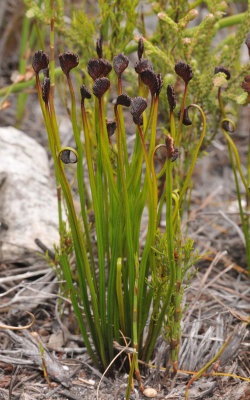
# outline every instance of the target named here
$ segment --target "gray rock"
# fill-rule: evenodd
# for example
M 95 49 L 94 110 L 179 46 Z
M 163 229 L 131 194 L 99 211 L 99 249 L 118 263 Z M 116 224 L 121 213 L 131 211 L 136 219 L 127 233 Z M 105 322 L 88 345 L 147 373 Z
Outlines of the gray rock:
M 20 259 L 26 254 L 38 249 L 34 242 L 34 238 L 39 238 L 47 247 L 52 248 L 54 243 L 59 241 L 58 228 L 58 220 L 56 190 L 56 183 L 51 182 L 48 159 L 45 149 L 33 139 L 29 137 L 23 132 L 11 127 L 0 128 L 0 238 L 0 260 L 10 259 L 13 261 Z

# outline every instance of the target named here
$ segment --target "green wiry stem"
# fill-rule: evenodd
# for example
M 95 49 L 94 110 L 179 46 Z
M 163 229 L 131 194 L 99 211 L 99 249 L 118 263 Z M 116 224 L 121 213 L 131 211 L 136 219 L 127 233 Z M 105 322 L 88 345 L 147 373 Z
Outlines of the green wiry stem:
M 223 118 L 226 118 L 226 115 L 222 99 L 221 94 L 221 87 L 219 87 L 218 92 L 218 96 L 217 94 L 219 106 L 222 114 Z
M 69 221 L 73 239 L 75 249 L 81 296 L 85 310 L 86 317 L 89 327 L 96 349 L 98 349 L 103 366 L 106 366 L 106 361 L 103 338 L 100 328 L 98 305 L 95 288 L 92 280 L 90 267 L 83 239 L 76 215 L 72 194 L 60 159 L 61 153 L 64 149 L 60 149 L 60 153 L 56 154 L 56 140 L 54 134 L 48 103 L 45 103 L 42 108 L 45 119 L 45 124 L 47 129 L 50 146 L 55 165 L 55 170 L 62 188 L 68 211 Z M 93 318 L 90 310 L 87 290 L 85 282 L 85 278 L 89 288 L 93 312 Z M 37 77 L 38 95 L 41 100 L 41 89 L 38 75 Z M 71 150 L 77 155 L 74 149 Z
M 87 331 L 82 317 L 82 313 L 78 305 L 78 303 L 75 291 L 70 272 L 70 267 L 68 264 L 67 258 L 65 254 L 62 254 L 60 258 L 60 262 L 62 267 L 64 276 L 67 282 L 67 284 L 70 294 L 70 296 L 75 314 L 77 318 L 81 332 L 82 335 L 84 340 L 84 343 L 92 360 L 97 367 L 99 368 L 100 366 L 95 354 L 94 353 L 90 344 Z
M 188 85 L 189 84 L 185 83 L 185 87 L 184 92 L 181 109 L 180 118 L 177 130 L 175 142 L 176 146 L 178 147 L 180 143 L 181 139 L 181 134 L 183 119 L 185 106 L 187 94 L 188 89 Z
M 116 291 L 118 304 L 119 312 L 119 317 L 121 325 L 122 332 L 124 332 L 126 331 L 125 324 L 125 319 L 124 304 L 123 300 L 122 281 L 122 259 L 119 257 L 117 260 L 117 266 L 116 285 Z
M 168 158 L 167 162 L 166 177 L 166 231 L 168 251 L 168 258 L 170 274 L 169 289 L 169 297 L 172 294 L 176 277 L 175 264 L 174 254 L 173 235 L 173 231 L 172 226 L 173 228 L 172 211 L 172 160 Z
M 137 381 L 138 381 L 140 389 L 142 393 L 144 390 L 143 386 L 139 369 L 138 358 L 138 330 L 137 311 L 138 299 L 137 295 L 138 287 L 139 267 L 139 264 L 138 255 L 135 255 L 135 273 L 134 294 L 134 302 L 133 311 L 133 344 L 135 360 L 135 373 Z
M 98 337 L 98 343 L 97 348 L 99 349 L 102 362 L 103 366 L 107 366 L 105 353 L 103 336 L 101 332 L 100 325 L 100 316 L 98 308 L 98 304 L 96 292 L 91 276 L 91 272 L 85 247 L 83 239 L 77 219 L 76 215 L 72 196 L 69 185 L 60 161 L 58 162 L 61 176 L 61 180 L 60 178 L 62 188 L 67 205 L 69 216 L 70 225 L 76 251 L 77 262 L 77 266 L 79 274 L 81 290 L 84 296 L 83 300 L 86 314 L 93 338 Z M 94 325 L 93 325 L 92 316 L 89 309 L 89 302 L 88 297 L 86 291 L 86 285 L 84 277 L 85 277 L 90 291 L 91 300 L 93 309 Z M 60 154 L 59 152 L 58 159 L 59 160 Z M 61 153 L 63 150 L 61 148 Z
M 133 378 L 134 371 L 135 367 L 136 354 L 134 351 L 133 355 L 129 373 L 128 382 L 126 391 L 126 395 L 125 399 L 128 400 L 130 400 L 130 395 L 131 389 Z
M 127 232 L 127 258 L 128 258 L 127 262 L 129 273 L 130 298 L 130 308 L 132 313 L 133 295 L 133 288 L 135 276 L 134 273 L 134 246 L 132 232 L 131 213 L 129 201 L 127 185 L 124 167 L 124 161 L 122 149 L 122 140 L 121 123 L 118 112 L 117 105 L 114 109 L 117 122 L 117 138 L 118 156 L 119 170 L 121 178 L 123 199 L 125 208 L 126 234 Z
M 166 312 L 170 305 L 176 277 L 175 264 L 174 254 L 173 237 L 173 232 L 172 225 L 173 221 L 172 216 L 172 163 L 171 159 L 167 159 L 166 178 L 166 229 L 168 252 L 169 274 L 169 280 L 168 289 L 166 297 L 165 302 L 160 313 L 158 317 L 157 324 L 154 325 L 154 329 L 151 338 L 145 357 L 145 361 L 148 362 L 149 360 L 155 345 L 155 343 L 161 329 L 162 325 Z
M 233 151 L 237 167 L 244 186 L 248 197 L 250 200 L 250 192 L 246 181 L 242 170 L 239 155 L 237 149 L 233 141 L 229 135 L 223 128 L 223 122 L 228 122 L 229 120 L 230 124 L 232 121 L 228 119 L 225 119 L 221 121 L 221 128 L 224 135 L 232 150 Z
M 182 187 L 180 191 L 179 200 L 180 205 L 188 187 L 190 182 L 193 171 L 197 158 L 200 148 L 206 132 L 206 121 L 205 116 L 202 110 L 199 106 L 195 104 L 192 104 L 188 107 L 192 107 L 197 108 L 200 113 L 202 117 L 203 125 L 202 132 L 198 143 L 193 154 L 193 156 L 187 175 Z M 173 218 L 174 222 L 177 216 L 176 212 L 175 211 Z
M 154 302 L 153 309 L 149 325 L 147 337 L 142 351 L 142 359 L 148 359 L 149 361 L 149 357 L 148 355 L 150 350 L 149 349 L 151 346 L 152 338 L 156 325 L 160 323 L 157 318 L 158 312 L 159 312 L 160 298 L 161 289 L 159 286 L 158 290 L 158 294 L 154 296 Z M 152 173 L 153 193 L 154 214 L 155 216 L 155 232 L 156 230 L 157 224 L 159 223 L 159 219 L 157 217 L 158 194 L 157 191 L 157 179 L 154 164 L 154 156 L 156 151 L 160 148 L 165 147 L 164 143 L 157 146 L 156 146 L 151 157 L 151 169 Z M 164 198 L 163 202 L 165 199 L 165 193 Z M 154 273 L 154 270 L 151 272 Z M 149 298 L 149 293 L 148 296 Z
M 232 152 L 229 142 L 228 145 L 228 150 L 231 163 L 234 175 L 238 202 L 240 215 L 241 219 L 243 233 L 244 233 L 246 249 L 246 254 L 248 270 L 249 277 L 250 279 L 250 249 L 249 232 L 249 228 L 246 220 L 244 214 L 242 205 L 241 196 L 239 185 L 236 168 L 235 165 L 233 158 Z
M 171 135 L 174 141 L 175 139 L 175 122 L 173 110 L 171 110 L 170 113 L 170 129 Z M 183 120 L 183 117 L 182 118 Z
M 153 104 L 153 112 L 151 130 L 150 140 L 149 155 L 149 159 L 151 159 L 152 154 L 155 147 L 156 137 L 157 120 L 158 112 L 159 96 L 155 96 L 155 98 Z
M 48 104 L 44 104 L 42 97 L 42 91 L 40 82 L 38 74 L 36 74 L 36 84 L 40 106 L 43 114 L 44 122 L 48 133 L 51 129 L 53 132 L 53 134 L 48 134 L 49 146 L 53 157 L 55 168 L 55 173 L 57 185 L 57 194 L 58 210 L 59 228 L 60 234 L 62 231 L 62 207 L 61 190 L 59 182 L 59 172 L 56 159 L 57 154 L 56 147 L 59 152 L 60 145 L 60 141 L 58 142 L 59 139 L 58 132 L 55 128 L 57 128 L 56 118 L 54 114 L 49 112 Z M 50 99 L 50 94 L 49 97 Z
M 103 116 L 102 103 L 100 98 L 99 101 L 99 106 L 100 126 L 100 132 L 101 148 L 103 159 L 104 164 L 105 162 L 105 169 L 106 169 L 110 185 L 112 192 L 116 199 L 117 200 L 119 201 L 119 197 L 116 185 L 115 184 L 112 168 L 112 167 L 108 154 L 108 139 L 107 132 L 104 126 L 105 121 L 104 120 Z
M 82 217 L 85 231 L 88 248 L 90 254 L 92 274 L 95 287 L 96 292 L 97 290 L 97 285 L 96 280 L 94 259 L 89 230 L 89 228 L 86 210 L 84 188 L 83 165 L 83 159 L 82 144 L 80 138 L 80 134 L 79 129 L 77 124 L 76 113 L 76 109 L 75 96 L 73 87 L 71 79 L 69 74 L 66 75 L 70 93 L 71 99 L 71 115 L 74 138 L 76 143 L 78 155 L 79 159 L 77 165 L 77 176 L 78 188 L 80 200 Z
M 84 269 L 84 263 L 88 262 L 86 253 L 83 242 L 81 239 L 80 231 L 75 211 L 73 200 L 68 182 L 65 175 L 63 168 L 59 160 L 60 152 L 57 157 L 56 150 L 55 140 L 48 103 L 45 103 L 44 110 L 44 119 L 48 134 L 48 138 L 54 162 L 56 175 L 62 187 L 68 210 L 69 216 L 69 221 L 73 238 L 74 243 L 76 252 L 77 264 L 79 275 L 79 281 L 81 289 L 83 303 L 85 307 L 86 311 L 86 316 L 89 326 L 96 348 L 102 347 L 97 341 L 96 332 L 99 337 L 100 342 L 101 336 L 98 332 L 98 326 L 94 327 L 89 307 L 89 303 L 87 301 L 87 292 L 84 283 L 83 273 Z M 93 297 L 93 306 L 95 310 L 94 313 L 99 324 L 99 318 L 96 312 L 96 302 Z M 39 86 L 38 88 L 38 93 L 40 93 Z M 86 347 L 89 345 L 87 340 Z M 92 361 L 96 362 L 95 357 Z M 90 349 L 90 351 L 90 356 L 92 353 Z M 94 293 L 92 289 L 92 295 Z
M 104 256 L 105 252 L 104 247 L 102 231 L 102 225 L 100 208 L 99 206 L 97 192 L 95 179 L 95 175 L 92 161 L 91 154 L 90 133 L 84 104 L 82 101 L 81 105 L 81 109 L 84 132 L 85 142 L 85 153 L 87 162 L 92 198 L 95 214 L 95 221 L 98 241 L 97 239 L 98 250 L 99 264 L 101 269 L 105 269 L 105 261 Z
M 138 135 L 136 138 L 133 154 L 130 170 L 130 173 L 128 187 L 130 191 L 131 187 L 133 187 L 133 188 L 137 187 L 141 174 L 141 167 L 143 160 L 143 149 L 141 145 L 140 147 L 140 138 Z M 143 136 L 145 141 L 147 138 L 150 126 L 152 121 L 154 109 L 154 101 L 155 97 L 152 97 L 151 102 L 149 117 L 148 117 L 145 130 Z
M 99 275 L 99 288 L 100 304 L 104 303 L 102 306 L 103 319 L 102 321 L 103 325 L 103 329 L 105 329 L 105 296 L 103 292 L 105 292 L 105 252 L 103 236 L 102 225 L 101 210 L 98 198 L 97 190 L 95 181 L 95 177 L 91 155 L 90 135 L 88 126 L 86 113 L 83 101 L 81 104 L 82 118 L 84 130 L 85 142 L 85 152 L 87 161 L 89 176 L 91 190 L 94 210 L 95 212 L 95 221 L 97 237 L 98 254 L 99 264 L 99 271 L 101 271 Z
M 147 186 L 149 195 L 148 206 L 149 211 L 148 232 L 147 237 L 142 256 L 141 264 L 139 273 L 138 290 L 138 299 L 140 305 L 139 314 L 139 335 L 141 335 L 143 330 L 143 325 L 142 321 L 144 320 L 143 315 L 143 306 L 142 306 L 145 301 L 145 280 L 146 276 L 145 276 L 148 258 L 155 235 L 155 227 L 154 204 L 154 198 L 153 193 L 152 180 L 149 161 L 146 146 L 142 132 L 139 123 L 137 126 L 141 141 L 142 146 L 143 148 L 146 166 L 146 170 Z
M 221 121 L 221 128 L 224 135 L 227 141 L 229 155 L 234 175 L 237 196 L 241 220 L 243 233 L 245 238 L 246 251 L 246 255 L 248 268 L 249 278 L 250 276 L 250 247 L 249 234 L 248 219 L 244 215 L 242 204 L 241 195 L 239 185 L 236 168 L 232 152 L 234 153 L 236 164 L 241 177 L 243 183 L 245 187 L 248 201 L 250 200 L 249 191 L 247 183 L 245 179 L 241 168 L 240 161 L 237 149 L 234 143 L 227 132 L 223 128 L 223 122 L 227 122 L 232 123 L 229 119 L 225 119 Z
M 125 166 L 126 176 L 128 176 L 129 165 L 126 138 L 125 128 L 123 114 L 122 107 L 120 106 L 118 106 L 117 110 L 118 112 L 120 124 L 120 128 L 122 140 L 123 150 L 124 160 Z M 122 82 L 121 75 L 119 75 L 118 78 L 118 96 L 122 94 Z
M 173 324 L 173 328 L 171 334 L 171 340 L 170 344 L 171 348 L 171 353 L 170 360 L 173 364 L 173 369 L 175 374 L 177 373 L 178 365 L 178 357 L 180 337 L 180 324 L 182 316 L 181 302 L 182 298 L 181 289 L 182 291 L 182 264 L 181 266 L 182 258 L 179 262 L 179 258 L 181 255 L 181 238 L 179 241 L 179 251 L 176 255 L 175 269 L 176 269 L 175 285 L 173 299 L 172 301 L 174 309 Z

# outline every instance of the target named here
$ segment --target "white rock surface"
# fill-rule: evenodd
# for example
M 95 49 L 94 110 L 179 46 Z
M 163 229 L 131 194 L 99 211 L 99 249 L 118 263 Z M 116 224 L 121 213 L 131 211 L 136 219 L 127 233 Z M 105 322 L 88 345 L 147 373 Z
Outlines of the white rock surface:
M 57 210 L 56 187 L 55 183 L 51 182 L 48 160 L 45 149 L 33 139 L 29 137 L 23 132 L 11 127 L 1 127 L 0 130 L 0 260 L 10 259 L 17 261 L 27 253 L 38 249 L 34 242 L 34 238 L 39 238 L 47 247 L 52 248 L 54 243 L 59 241 L 58 228 L 58 215 Z M 6 226 L 4 229 L 3 221 Z

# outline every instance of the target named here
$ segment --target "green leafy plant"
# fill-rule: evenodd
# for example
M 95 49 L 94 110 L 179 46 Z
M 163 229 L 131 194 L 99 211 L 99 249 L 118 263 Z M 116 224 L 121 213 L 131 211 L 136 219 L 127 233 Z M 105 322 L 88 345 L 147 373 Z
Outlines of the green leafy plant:
M 61 210 L 61 197 L 58 198 L 61 245 L 57 252 L 57 260 L 61 266 L 85 345 L 94 363 L 101 369 L 106 369 L 114 356 L 114 341 L 123 342 L 122 335 L 131 338 L 134 349 L 133 364 L 141 390 L 143 390 L 138 364 L 138 357 L 149 362 L 160 330 L 165 329 L 167 340 L 173 345 L 170 359 L 176 372 L 182 308 L 181 301 L 185 286 L 184 281 L 186 273 L 199 257 L 193 254 L 192 242 L 182 237 L 180 226 L 180 211 L 183 198 L 189 186 L 194 166 L 206 129 L 205 118 L 202 109 L 194 104 L 189 106 L 198 110 L 203 119 L 203 129 L 182 188 L 173 187 L 173 171 L 178 165 L 178 151 L 175 142 L 181 147 L 185 99 L 183 99 L 179 124 L 176 134 L 173 111 L 176 103 L 173 87 L 168 87 L 168 99 L 170 106 L 171 134 L 165 135 L 165 143 L 156 144 L 156 135 L 159 97 L 163 84 L 161 74 L 156 74 L 149 60 L 142 58 L 144 43 L 141 37 L 138 43 L 138 60 L 135 67 L 139 81 L 138 96 L 131 99 L 124 91 L 122 75 L 130 62 L 122 52 L 114 57 L 113 67 L 116 74 L 118 95 L 114 104 L 114 121 L 107 121 L 105 117 L 106 102 L 111 83 L 107 77 L 113 68 L 110 62 L 103 58 L 102 41 L 97 42 L 97 57 L 88 61 L 87 70 L 93 81 L 92 92 L 84 85 L 80 87 L 82 124 L 84 135 L 84 143 L 81 137 L 81 128 L 77 119 L 75 95 L 70 73 L 80 63 L 76 53 L 66 52 L 59 55 L 60 66 L 66 78 L 71 101 L 71 118 L 76 148 L 61 148 L 48 69 L 48 56 L 42 51 L 36 51 L 33 60 L 33 66 L 36 76 L 37 90 L 48 134 L 50 149 L 53 157 L 58 188 L 66 204 L 68 219 L 76 261 L 76 272 L 72 267 L 68 253 L 62 245 L 65 233 Z M 72 191 L 66 176 L 65 167 L 69 163 L 76 163 L 77 186 L 81 207 L 81 215 L 77 217 Z M 136 129 L 136 138 L 132 155 L 128 151 L 123 111 L 123 107 L 129 107 Z M 185 83 L 185 94 L 193 76 L 191 67 L 183 62 L 176 62 L 176 72 Z M 95 245 L 91 237 L 88 217 L 90 209 L 94 212 L 98 263 L 93 262 Z M 155 168 L 155 155 L 159 148 L 166 149 L 166 160 L 161 171 L 157 174 Z M 148 210 L 146 242 L 141 244 L 142 216 L 145 209 Z M 166 232 L 159 233 L 159 223 L 162 217 L 162 204 L 166 205 Z M 158 180 L 165 170 L 166 176 L 165 190 L 158 199 Z M 94 93 L 94 110 L 87 112 L 86 105 Z M 45 76 L 41 87 L 39 76 L 40 71 L 45 69 Z M 83 171 L 83 151 L 86 158 L 88 171 Z M 87 325 L 83 321 L 81 307 L 83 307 Z M 86 195 L 90 187 L 87 198 L 91 200 L 89 210 Z M 115 132 L 116 144 L 111 137 Z M 147 113 L 148 101 L 151 107 Z

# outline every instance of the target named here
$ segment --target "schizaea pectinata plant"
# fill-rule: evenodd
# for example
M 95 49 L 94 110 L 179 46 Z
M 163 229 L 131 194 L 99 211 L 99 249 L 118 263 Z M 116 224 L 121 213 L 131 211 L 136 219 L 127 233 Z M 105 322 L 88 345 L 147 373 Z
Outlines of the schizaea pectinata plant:
M 193 253 L 193 242 L 181 234 L 180 217 L 196 160 L 206 131 L 206 121 L 202 109 L 196 104 L 185 105 L 189 81 L 193 78 L 192 67 L 180 60 L 174 66 L 178 78 L 182 80 L 184 95 L 181 103 L 178 124 L 175 120 L 174 110 L 177 104 L 173 85 L 163 86 L 161 74 L 155 72 L 149 60 L 143 58 L 144 44 L 141 37 L 138 42 L 138 60 L 134 68 L 138 76 L 138 94 L 132 98 L 125 93 L 123 75 L 129 67 L 129 59 L 122 53 L 115 55 L 113 65 L 103 57 L 102 40 L 97 41 L 97 57 L 88 61 L 87 70 L 92 80 L 92 87 L 80 86 L 81 105 L 81 123 L 77 118 L 77 104 L 71 74 L 78 65 L 79 59 L 77 54 L 66 52 L 59 55 L 59 62 L 66 79 L 71 103 L 70 114 L 76 147 L 61 147 L 49 76 L 49 57 L 39 49 L 33 57 L 33 66 L 36 76 L 37 91 L 48 135 L 50 150 L 53 156 L 58 192 L 60 244 L 57 250 L 56 261 L 61 268 L 85 345 L 94 364 L 103 371 L 108 366 L 116 353 L 114 342 L 124 344 L 124 337 L 128 337 L 134 350 L 132 366 L 142 390 L 138 360 L 149 361 L 154 350 L 157 338 L 162 332 L 170 344 L 169 364 L 177 371 L 178 353 L 183 306 L 181 301 L 189 276 L 188 271 L 199 257 Z M 187 173 L 181 187 L 177 187 L 175 176 L 180 171 L 180 158 L 182 153 L 183 125 L 192 123 L 188 115 L 190 109 L 198 111 L 202 121 L 202 131 L 196 143 Z M 158 143 L 156 132 L 160 94 L 166 97 L 169 104 L 169 130 Z M 76 212 L 73 194 L 66 173 L 66 166 L 70 163 L 76 163 L 77 187 L 81 208 L 80 217 Z M 136 135 L 135 143 L 132 149 L 128 147 L 123 107 L 129 108 Z M 71 234 L 76 266 L 71 263 L 70 253 L 65 246 L 65 224 L 62 217 L 62 202 L 66 204 L 67 221 Z M 165 160 L 161 169 L 157 170 L 156 153 L 165 151 Z M 117 96 L 112 105 L 108 103 L 109 92 L 117 90 Z M 113 107 L 113 120 L 106 120 L 107 106 Z M 141 229 L 147 223 L 147 232 L 145 240 L 141 237 Z M 41 86 L 39 75 L 45 69 L 44 79 Z M 163 190 L 159 190 L 159 182 L 165 180 Z M 90 222 L 90 212 L 94 214 L 94 221 Z M 83 158 L 88 167 L 83 170 Z M 95 237 L 91 234 L 94 227 Z

